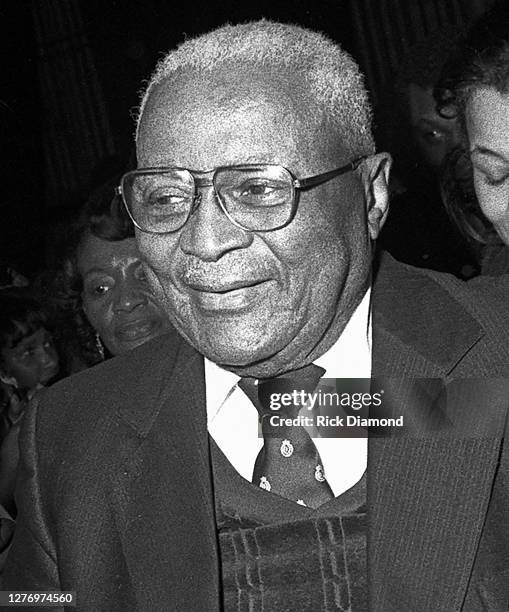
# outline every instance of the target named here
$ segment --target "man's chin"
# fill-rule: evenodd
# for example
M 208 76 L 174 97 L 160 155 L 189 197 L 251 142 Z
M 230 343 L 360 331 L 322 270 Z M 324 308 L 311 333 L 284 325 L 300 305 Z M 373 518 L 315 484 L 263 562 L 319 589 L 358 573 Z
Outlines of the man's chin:
M 269 360 L 273 354 L 271 347 L 259 346 L 255 347 L 251 346 L 235 345 L 226 345 L 223 338 L 220 343 L 202 343 L 197 347 L 198 351 L 211 361 L 218 364 L 226 369 L 232 369 L 248 367 L 261 361 Z
M 260 328 L 242 332 L 228 327 L 221 328 L 212 333 L 201 333 L 195 336 L 184 335 L 193 346 L 203 355 L 211 361 L 229 369 L 243 368 L 261 362 L 272 359 L 274 355 L 279 349 L 279 345 L 284 346 L 284 343 L 279 342 L 275 335 L 262 333 Z

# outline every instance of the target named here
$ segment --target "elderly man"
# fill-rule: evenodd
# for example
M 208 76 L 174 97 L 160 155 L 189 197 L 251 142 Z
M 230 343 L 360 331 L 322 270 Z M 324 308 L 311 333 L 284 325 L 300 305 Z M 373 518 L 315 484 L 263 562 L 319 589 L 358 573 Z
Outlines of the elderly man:
M 374 153 L 368 102 L 359 71 L 350 57 L 325 37 L 298 27 L 264 22 L 225 27 L 184 44 L 161 61 L 142 99 L 137 130 L 138 169 L 123 176 L 121 191 L 134 224 L 148 279 L 181 337 L 161 339 L 53 387 L 27 417 L 23 441 L 24 457 L 18 492 L 19 522 L 3 588 L 76 590 L 78 607 L 93 610 L 342 610 L 411 611 L 477 609 L 478 597 L 504 597 L 504 549 L 495 536 L 507 491 L 507 448 L 502 445 L 502 419 L 493 435 L 470 438 L 397 437 L 365 438 L 312 439 L 301 426 L 287 439 L 259 439 L 256 385 L 283 374 L 296 376 L 314 388 L 319 376 L 365 378 L 375 375 L 448 380 L 507 375 L 509 368 L 509 316 L 501 294 L 385 260 L 372 274 L 372 247 L 387 213 L 388 155 Z M 505 415 L 508 396 L 492 393 L 482 408 Z M 508 537 L 506 520 L 499 537 Z

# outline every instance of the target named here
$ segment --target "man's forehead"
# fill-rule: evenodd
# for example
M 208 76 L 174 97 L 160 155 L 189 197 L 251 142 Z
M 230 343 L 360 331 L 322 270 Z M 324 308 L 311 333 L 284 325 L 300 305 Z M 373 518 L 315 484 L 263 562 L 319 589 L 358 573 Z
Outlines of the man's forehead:
M 231 154 L 238 145 L 242 163 L 248 163 L 248 148 L 253 148 L 256 161 L 279 161 L 256 157 L 264 148 L 277 157 L 279 147 L 285 141 L 285 154 L 289 153 L 286 147 L 297 146 L 303 155 L 307 155 L 306 149 L 313 149 L 314 157 L 320 153 L 316 149 L 323 146 L 322 113 L 309 91 L 296 76 L 288 72 L 243 68 L 242 72 L 229 66 L 212 72 L 181 74 L 163 81 L 152 90 L 140 121 L 137 145 L 140 165 L 146 165 L 147 158 L 157 166 L 165 163 L 166 149 L 174 143 L 178 146 L 188 143 L 191 138 L 216 138 L 221 143 L 227 138 Z
M 191 70 L 185 73 L 179 72 L 163 80 L 152 89 L 146 103 L 140 122 L 140 130 L 143 131 L 144 123 L 167 117 L 170 124 L 176 119 L 184 123 L 187 117 L 193 117 L 195 122 L 200 115 L 205 118 L 211 115 L 228 118 L 233 112 L 242 113 L 254 113 L 258 107 L 271 105 L 283 115 L 300 115 L 300 108 L 309 107 L 311 103 L 303 88 L 296 87 L 295 82 L 286 74 L 275 71 L 263 71 L 258 68 L 252 70 L 244 66 L 242 70 L 229 66 L 224 66 L 213 71 L 203 71 Z
M 217 105 L 226 104 L 233 99 L 243 99 L 247 97 L 264 96 L 268 97 L 275 96 L 281 91 L 292 92 L 295 96 L 304 97 L 307 93 L 305 78 L 289 68 L 247 64 L 229 63 L 218 65 L 209 70 L 194 68 L 180 69 L 168 75 L 151 89 L 147 102 L 147 106 L 154 108 L 161 104 L 167 104 L 173 93 L 174 103 L 181 101 L 187 103 L 192 102 Z

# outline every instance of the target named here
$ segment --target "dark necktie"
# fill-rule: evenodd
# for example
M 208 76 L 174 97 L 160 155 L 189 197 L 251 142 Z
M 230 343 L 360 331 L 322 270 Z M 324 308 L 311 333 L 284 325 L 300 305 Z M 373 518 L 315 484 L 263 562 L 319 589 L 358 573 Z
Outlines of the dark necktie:
M 271 409 L 269 403 L 259 400 L 259 386 L 254 378 L 242 378 L 239 382 L 239 386 L 246 394 L 258 410 L 264 438 L 264 445 L 256 459 L 252 482 L 265 489 L 306 506 L 316 508 L 334 497 L 332 491 L 325 478 L 323 467 L 319 454 L 305 427 L 300 425 L 270 427 L 270 416 L 276 416 L 279 424 L 285 418 L 295 419 L 302 408 L 300 404 L 281 407 L 277 412 Z M 284 383 L 284 390 L 313 392 L 325 370 L 313 364 L 288 373 L 275 379 L 261 380 L 259 385 Z

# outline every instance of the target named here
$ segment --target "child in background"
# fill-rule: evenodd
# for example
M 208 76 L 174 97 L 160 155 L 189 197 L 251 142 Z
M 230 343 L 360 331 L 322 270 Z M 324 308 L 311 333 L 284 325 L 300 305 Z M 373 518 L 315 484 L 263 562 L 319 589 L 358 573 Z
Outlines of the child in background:
M 13 530 L 13 522 L 10 516 L 15 516 L 14 489 L 18 459 L 18 434 L 22 415 L 27 405 L 38 389 L 54 381 L 59 371 L 59 361 L 47 320 L 40 304 L 34 300 L 22 289 L 11 288 L 0 291 L 0 575 Z
M 51 382 L 57 376 L 59 365 L 58 355 L 54 346 L 52 336 L 48 329 L 48 322 L 40 304 L 33 300 L 23 289 L 12 289 L 0 291 L 0 376 L 2 395 L 0 406 L 0 441 L 20 417 L 26 404 L 32 397 L 36 390 Z

